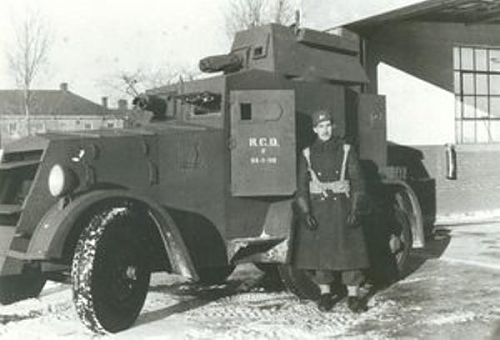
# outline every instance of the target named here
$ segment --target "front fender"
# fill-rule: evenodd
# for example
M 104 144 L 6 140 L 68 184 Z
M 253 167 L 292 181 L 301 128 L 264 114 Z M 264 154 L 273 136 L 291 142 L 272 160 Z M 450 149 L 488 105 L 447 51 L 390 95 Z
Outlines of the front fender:
M 44 260 L 57 259 L 62 257 L 65 243 L 68 236 L 82 214 L 100 202 L 116 199 L 129 199 L 143 204 L 148 207 L 148 211 L 162 238 L 163 244 L 168 254 L 174 272 L 197 281 L 198 277 L 188 251 L 177 226 L 166 210 L 150 198 L 125 190 L 96 190 L 76 198 L 63 208 L 60 204 L 54 205 L 45 215 L 38 225 L 29 244 L 27 256 L 31 259 Z

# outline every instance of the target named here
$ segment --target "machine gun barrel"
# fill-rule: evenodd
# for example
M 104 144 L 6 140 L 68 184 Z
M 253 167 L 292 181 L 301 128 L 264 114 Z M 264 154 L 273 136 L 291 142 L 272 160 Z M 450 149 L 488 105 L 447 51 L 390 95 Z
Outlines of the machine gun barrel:
M 156 120 L 164 120 L 166 117 L 166 112 L 167 104 L 166 100 L 160 97 L 155 95 L 141 94 L 133 99 L 133 105 L 143 110 L 149 111 L 153 113 Z

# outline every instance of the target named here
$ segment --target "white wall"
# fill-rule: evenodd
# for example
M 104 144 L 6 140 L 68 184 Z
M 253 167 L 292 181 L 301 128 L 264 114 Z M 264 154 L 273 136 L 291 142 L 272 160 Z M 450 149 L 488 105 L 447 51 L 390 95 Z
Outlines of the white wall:
M 441 145 L 445 143 L 455 143 L 455 106 L 454 95 L 453 46 L 485 46 L 500 47 L 500 25 L 469 25 L 438 23 L 419 23 L 403 22 L 401 23 L 380 27 L 368 42 L 367 61 L 367 69 L 372 81 L 370 91 L 386 95 L 388 124 L 388 138 L 394 142 L 407 145 Z
M 448 143 L 454 143 L 455 139 L 454 122 L 454 94 L 430 83 L 381 62 L 378 66 L 378 93 L 386 96 L 387 110 L 387 132 L 388 140 L 402 145 L 440 145 Z

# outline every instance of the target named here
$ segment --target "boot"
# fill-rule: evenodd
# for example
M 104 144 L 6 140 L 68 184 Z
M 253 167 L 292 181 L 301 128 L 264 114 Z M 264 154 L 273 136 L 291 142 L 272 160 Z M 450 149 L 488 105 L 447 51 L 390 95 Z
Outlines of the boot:
M 364 300 L 358 296 L 348 296 L 347 305 L 350 310 L 355 313 L 360 313 L 364 312 L 368 310 L 368 308 Z
M 325 294 L 321 294 L 320 297 L 317 302 L 318 309 L 323 312 L 325 312 L 329 311 L 333 308 L 334 302 L 331 294 L 329 293 L 323 293 Z

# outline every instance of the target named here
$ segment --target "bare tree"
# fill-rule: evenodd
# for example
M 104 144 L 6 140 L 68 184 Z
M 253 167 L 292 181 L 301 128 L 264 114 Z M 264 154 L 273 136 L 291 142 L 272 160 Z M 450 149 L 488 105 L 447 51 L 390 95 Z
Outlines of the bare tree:
M 230 2 L 227 13 L 225 17 L 226 25 L 226 31 L 230 39 L 232 39 L 237 31 L 243 30 L 269 23 L 276 23 L 286 25 L 291 24 L 294 18 L 294 0 L 234 0 Z
M 149 69 L 139 67 L 134 70 L 119 70 L 108 76 L 100 82 L 102 87 L 107 91 L 115 93 L 117 95 L 132 98 L 147 90 L 177 83 L 183 80 L 193 80 L 197 74 L 193 71 L 182 68 L 177 68 L 165 66 L 163 67 L 152 67 Z
M 144 68 L 137 68 L 134 70 L 119 70 L 109 75 L 100 82 L 100 86 L 104 88 L 107 92 L 112 93 L 112 97 L 119 99 L 127 98 L 132 99 L 143 93 L 149 89 L 153 89 L 168 85 L 181 84 L 186 80 L 192 80 L 201 72 L 198 72 L 180 67 L 172 67 L 168 66 Z M 126 113 L 129 124 L 136 125 L 140 125 L 147 120 L 142 112 L 140 113 L 133 110 Z
M 274 9 L 271 11 L 274 12 L 274 23 L 280 24 L 284 25 L 291 24 L 295 17 L 295 11 L 290 0 L 276 0 L 274 3 Z
M 228 34 L 232 37 L 237 31 L 254 27 L 262 24 L 262 13 L 266 0 L 234 0 L 229 3 L 229 8 L 226 17 L 226 27 Z
M 51 40 L 51 32 L 49 22 L 41 14 L 38 10 L 28 8 L 25 18 L 15 25 L 15 39 L 11 46 L 6 49 L 6 53 L 9 64 L 10 70 L 15 78 L 16 83 L 19 88 L 23 90 L 23 108 L 26 120 L 26 128 L 27 134 L 30 134 L 30 111 L 32 105 L 31 96 L 31 89 L 33 84 L 43 67 L 48 66 L 48 57 Z

